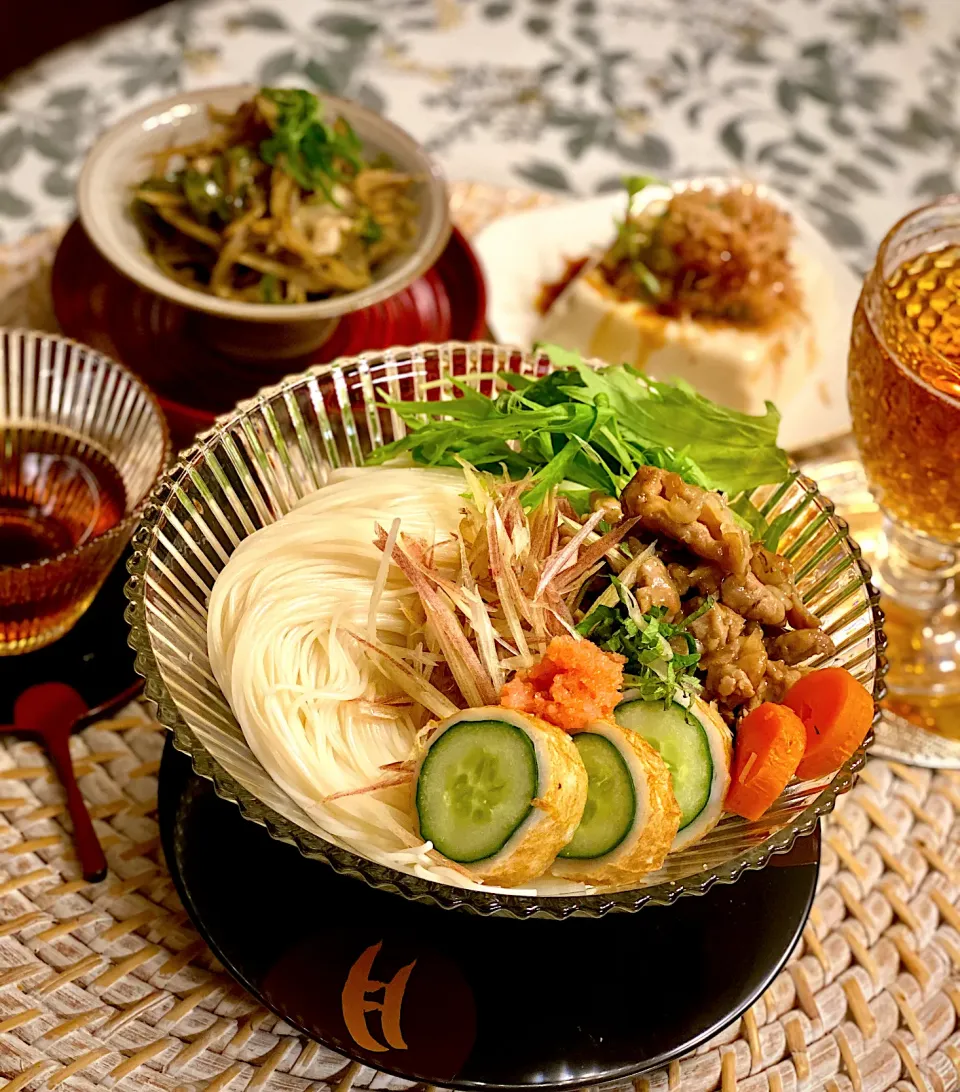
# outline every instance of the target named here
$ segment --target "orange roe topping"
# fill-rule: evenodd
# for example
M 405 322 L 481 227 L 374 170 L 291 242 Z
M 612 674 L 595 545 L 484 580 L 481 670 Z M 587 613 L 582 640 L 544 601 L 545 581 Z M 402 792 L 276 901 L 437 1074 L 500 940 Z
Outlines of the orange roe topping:
M 592 720 L 609 719 L 622 696 L 624 656 L 603 651 L 589 640 L 578 640 L 570 636 L 559 636 L 552 639 L 541 661 L 528 669 L 520 669 L 501 691 L 501 706 L 537 716 L 569 732 L 581 731 Z

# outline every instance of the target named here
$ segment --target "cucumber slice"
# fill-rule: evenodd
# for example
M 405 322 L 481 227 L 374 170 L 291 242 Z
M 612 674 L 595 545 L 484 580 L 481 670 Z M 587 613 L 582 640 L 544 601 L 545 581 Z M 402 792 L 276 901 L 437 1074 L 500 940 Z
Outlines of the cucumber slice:
M 573 736 L 574 742 L 588 774 L 587 799 L 582 818 L 573 838 L 558 855 L 563 858 L 589 859 L 602 856 L 617 847 L 631 830 L 636 813 L 636 796 L 632 776 L 616 745 L 600 735 L 584 732 Z
M 430 748 L 421 767 L 417 785 L 416 800 L 421 833 L 444 856 L 459 863 L 478 862 L 497 853 L 529 814 L 538 789 L 538 764 L 533 744 L 527 734 L 503 720 L 462 721 L 448 728 Z
M 671 773 L 674 794 L 681 809 L 680 831 L 693 821 L 708 804 L 714 773 L 714 766 L 706 732 L 699 722 L 681 706 L 675 703 L 666 706 L 661 702 L 638 701 L 623 702 L 615 711 L 615 720 L 624 728 L 637 732 L 660 753 Z

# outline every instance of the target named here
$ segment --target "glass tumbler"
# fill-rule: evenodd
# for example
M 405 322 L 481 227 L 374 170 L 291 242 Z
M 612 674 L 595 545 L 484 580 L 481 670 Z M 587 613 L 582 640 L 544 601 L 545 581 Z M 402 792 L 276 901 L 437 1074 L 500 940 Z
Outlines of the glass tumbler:
M 883 532 L 875 571 L 887 616 L 890 668 L 888 679 L 891 708 L 917 723 L 960 735 L 960 619 L 956 578 L 960 565 L 960 196 L 953 195 L 912 212 L 893 227 L 881 245 L 874 266 L 866 278 L 855 315 L 849 358 L 849 395 L 854 433 L 869 485 L 883 513 Z
M 58 336 L 14 330 L 0 330 L 0 655 L 19 654 L 47 645 L 68 631 L 88 607 L 125 546 L 151 491 L 169 460 L 169 442 L 163 414 L 150 392 L 125 368 L 93 350 Z

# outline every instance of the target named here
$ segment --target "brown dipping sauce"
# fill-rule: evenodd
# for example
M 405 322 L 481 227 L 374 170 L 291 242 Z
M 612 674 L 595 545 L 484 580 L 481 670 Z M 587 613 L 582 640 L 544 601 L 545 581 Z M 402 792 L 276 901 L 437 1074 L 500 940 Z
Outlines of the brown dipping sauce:
M 561 277 L 555 281 L 542 283 L 535 304 L 538 313 L 542 316 L 546 314 L 570 283 L 575 279 L 588 263 L 589 258 L 585 257 L 574 259 L 564 258 L 566 269 Z

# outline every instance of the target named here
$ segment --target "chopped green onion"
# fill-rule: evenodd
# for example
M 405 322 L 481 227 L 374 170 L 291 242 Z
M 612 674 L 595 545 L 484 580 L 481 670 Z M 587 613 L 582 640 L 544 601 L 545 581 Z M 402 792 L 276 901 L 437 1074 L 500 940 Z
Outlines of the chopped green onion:
M 273 274 L 268 273 L 262 276 L 259 283 L 259 289 L 261 298 L 264 302 L 271 303 L 281 302 L 279 292 L 279 286 L 277 277 Z
M 361 227 L 359 233 L 360 238 L 369 243 L 375 243 L 380 241 L 383 236 L 383 231 L 381 227 L 373 217 L 371 213 L 367 211 Z
M 632 267 L 634 274 L 647 293 L 654 299 L 659 299 L 662 291 L 662 286 L 660 281 L 644 263 L 638 259 L 632 261 Z
M 701 658 L 694 638 L 688 628 L 691 622 L 700 617 L 714 606 L 715 600 L 709 597 L 690 615 L 676 623 L 665 621 L 666 607 L 654 607 L 642 614 L 635 598 L 614 576 L 612 583 L 618 592 L 619 602 L 616 606 L 602 605 L 596 607 L 576 627 L 577 631 L 604 650 L 625 656 L 624 681 L 626 687 L 639 690 L 643 699 L 672 701 L 678 695 L 692 696 L 699 692 L 701 684 L 696 677 L 695 670 Z M 672 641 L 684 642 L 687 652 L 681 652 L 674 648 Z

